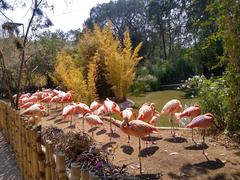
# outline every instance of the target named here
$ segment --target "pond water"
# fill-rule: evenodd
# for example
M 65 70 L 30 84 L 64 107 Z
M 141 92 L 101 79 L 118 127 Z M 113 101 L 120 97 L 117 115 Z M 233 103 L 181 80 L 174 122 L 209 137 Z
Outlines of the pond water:
M 160 91 L 149 92 L 139 95 L 129 95 L 129 97 L 128 98 L 132 100 L 136 103 L 136 112 L 141 106 L 141 105 L 147 102 L 151 102 L 155 103 L 156 107 L 156 109 L 160 112 L 165 104 L 167 102 L 172 99 L 176 99 L 180 100 L 183 106 L 183 109 L 192 105 L 197 102 L 198 102 L 198 99 L 196 98 L 190 98 L 185 96 L 185 92 L 178 90 L 162 90 Z M 157 124 L 157 126 L 170 126 L 169 121 L 169 116 L 163 115 L 160 118 L 160 119 Z M 183 126 L 190 120 L 186 118 L 184 119 L 182 119 L 182 125 L 180 122 L 179 126 Z

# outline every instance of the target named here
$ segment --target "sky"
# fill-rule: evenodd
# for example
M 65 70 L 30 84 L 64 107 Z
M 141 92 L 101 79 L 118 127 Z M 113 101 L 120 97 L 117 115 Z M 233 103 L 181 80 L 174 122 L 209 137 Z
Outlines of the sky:
M 92 7 L 96 6 L 98 4 L 109 2 L 111 1 L 109 0 L 47 0 L 49 4 L 53 4 L 54 6 L 54 10 L 52 11 L 48 9 L 44 11 L 54 24 L 51 28 L 49 29 L 53 31 L 57 29 L 60 29 L 66 32 L 67 31 L 71 29 L 76 29 L 81 28 L 82 30 L 82 26 L 84 22 L 89 16 L 90 11 Z M 20 23 L 24 23 L 25 27 L 26 27 L 31 15 L 31 12 L 29 8 L 31 5 L 32 0 L 26 0 L 23 2 L 26 2 L 24 7 L 20 5 L 15 6 L 17 7 L 12 11 L 8 11 L 10 10 L 4 12 L 7 16 L 15 22 Z M 0 24 L 3 22 L 2 17 L 0 17 L 1 21 L 0 20 Z

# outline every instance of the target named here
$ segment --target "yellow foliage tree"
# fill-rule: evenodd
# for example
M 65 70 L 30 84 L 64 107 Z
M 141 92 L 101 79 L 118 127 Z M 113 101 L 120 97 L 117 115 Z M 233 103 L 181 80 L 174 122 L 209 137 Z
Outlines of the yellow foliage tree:
M 97 94 L 97 90 L 95 84 L 97 83 L 95 83 L 97 71 L 97 65 L 96 63 L 98 59 L 97 53 L 96 51 L 96 56 L 93 57 L 93 60 L 90 64 L 89 62 L 88 69 L 87 83 L 88 93 L 88 103 L 89 103 L 94 100 L 97 99 L 98 95 Z
M 61 85 L 65 87 L 66 89 L 74 91 L 73 92 L 73 99 L 79 101 L 83 102 L 87 102 L 88 98 L 87 84 L 86 83 L 82 74 L 82 72 L 80 68 L 76 66 L 76 64 L 72 56 L 66 52 L 62 51 L 57 54 L 57 55 L 55 67 L 55 72 L 58 80 L 60 80 Z
M 104 28 L 102 32 L 104 38 L 101 38 L 100 43 L 101 52 L 102 51 L 104 51 L 105 57 L 106 71 L 107 69 L 106 78 L 108 82 L 108 83 L 112 85 L 112 88 L 116 97 L 121 101 L 126 99 L 129 88 L 132 84 L 135 77 L 135 68 L 136 66 L 142 58 L 138 56 L 139 51 L 143 43 L 139 43 L 135 49 L 133 50 L 129 32 L 128 29 L 124 34 L 124 36 L 123 49 L 120 45 L 120 41 L 113 36 L 112 31 L 112 26 L 110 22 L 109 21 L 109 26 Z
M 82 57 L 86 60 L 88 64 L 94 61 L 97 61 L 97 66 L 98 72 L 96 75 L 97 83 L 104 84 L 105 81 L 105 87 L 104 91 L 106 92 L 106 87 L 108 84 L 111 85 L 113 91 L 117 99 L 121 101 L 126 99 L 127 93 L 129 88 L 132 84 L 135 77 L 135 68 L 138 63 L 141 59 L 138 55 L 140 49 L 143 43 L 139 43 L 135 49 L 133 49 L 128 29 L 125 33 L 124 36 L 123 48 L 121 45 L 120 40 L 116 38 L 113 34 L 113 30 L 111 21 L 109 21 L 107 26 L 105 26 L 102 30 L 98 25 L 94 25 L 94 31 L 88 31 L 84 34 L 80 40 L 79 46 L 79 50 Z

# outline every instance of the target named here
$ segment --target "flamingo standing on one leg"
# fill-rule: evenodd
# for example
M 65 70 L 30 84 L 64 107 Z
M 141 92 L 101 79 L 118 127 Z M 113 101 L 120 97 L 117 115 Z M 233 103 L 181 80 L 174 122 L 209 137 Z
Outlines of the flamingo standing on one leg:
M 150 123 L 150 122 L 152 119 L 155 113 L 156 113 L 160 114 L 156 111 L 155 107 L 155 103 L 147 103 L 143 104 L 141 108 L 139 110 L 139 114 L 137 118 L 139 120 L 146 121 L 144 122 Z M 146 145 L 148 145 L 148 141 L 146 141 Z M 150 138 L 150 133 L 149 136 Z M 152 143 L 153 145 L 153 140 Z
M 121 115 L 123 119 L 125 119 L 129 122 L 132 120 L 136 119 L 136 115 L 133 111 L 133 108 L 127 108 L 121 112 L 120 115 Z M 128 144 L 130 144 L 130 135 L 128 135 Z
M 72 126 L 73 116 L 76 112 L 76 109 L 75 104 L 71 104 L 67 105 L 67 106 L 63 108 L 62 115 L 64 119 L 64 120 L 69 119 L 69 115 L 70 117 L 70 126 Z
M 52 98 L 52 97 L 53 96 L 49 95 L 45 97 L 40 101 L 46 103 L 47 103 L 48 114 L 50 114 L 50 102 Z
M 120 111 L 120 107 L 117 105 L 118 104 L 114 102 L 107 98 L 106 99 L 104 102 L 105 109 L 108 111 L 106 112 L 110 114 L 110 133 L 113 134 L 112 124 L 111 119 L 112 115 L 114 112 L 118 113 L 122 112 Z M 111 135 L 110 137 L 110 142 L 111 140 Z
M 123 123 L 121 125 L 120 129 L 125 133 L 128 135 L 138 137 L 139 139 L 139 158 L 140 170 L 140 174 L 142 174 L 142 166 L 140 154 L 141 150 L 141 138 L 142 138 L 150 134 L 151 133 L 157 133 L 158 131 L 159 130 L 155 127 L 147 123 L 140 120 L 133 120 L 129 122 L 128 121 L 127 119 L 124 119 Z
M 182 112 L 178 113 L 175 113 L 176 120 L 179 124 L 180 119 L 183 117 L 189 117 L 191 118 L 191 122 L 193 118 L 199 116 L 201 112 L 201 109 L 199 105 L 195 104 L 196 105 L 187 108 Z M 196 143 L 193 137 L 193 127 L 192 129 L 192 140 L 196 145 Z
M 213 123 L 214 121 L 214 117 L 211 113 L 207 113 L 203 115 L 200 115 L 194 118 L 186 127 L 187 128 L 193 128 L 197 127 L 198 128 L 202 128 L 203 130 L 203 146 L 205 143 L 205 138 L 206 128 L 210 127 Z M 207 159 L 208 160 L 209 160 L 207 156 L 207 152 L 206 154 L 204 149 L 203 147 L 203 154 Z
M 66 92 L 68 93 L 61 93 L 61 100 L 60 101 L 62 105 L 62 110 L 64 106 L 64 103 L 70 103 L 72 100 L 72 96 L 71 91 Z
M 90 113 L 91 111 L 88 105 L 85 104 L 80 102 L 81 103 L 76 103 L 75 105 L 76 109 L 75 110 L 76 114 L 82 115 L 83 119 L 82 125 L 83 127 L 83 132 L 84 130 L 84 125 L 85 117 L 86 113 Z
M 101 120 L 99 116 L 92 114 L 88 115 L 88 113 L 85 117 L 86 122 L 91 126 L 92 129 L 92 126 L 103 125 L 103 121 Z M 92 130 L 92 137 L 94 137 L 94 133 Z
M 161 114 L 163 114 L 170 115 L 170 119 L 169 120 L 171 124 L 171 133 L 174 138 L 175 136 L 175 131 L 173 121 L 173 114 L 174 114 L 179 111 L 182 107 L 181 102 L 179 100 L 175 99 L 168 101 L 164 106 L 161 112 Z

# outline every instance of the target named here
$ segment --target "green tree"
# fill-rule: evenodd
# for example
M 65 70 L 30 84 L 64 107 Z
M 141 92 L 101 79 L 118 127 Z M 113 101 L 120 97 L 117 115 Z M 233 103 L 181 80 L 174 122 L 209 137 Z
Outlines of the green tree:
M 228 111 L 227 128 L 230 130 L 239 130 L 240 128 L 240 71 L 240 41 L 239 43 L 240 35 L 240 2 L 236 0 L 223 0 L 220 5 L 221 15 L 219 19 L 220 27 L 222 36 L 224 41 L 225 58 L 228 62 L 227 69 L 227 83 L 229 84 L 228 99 Z

